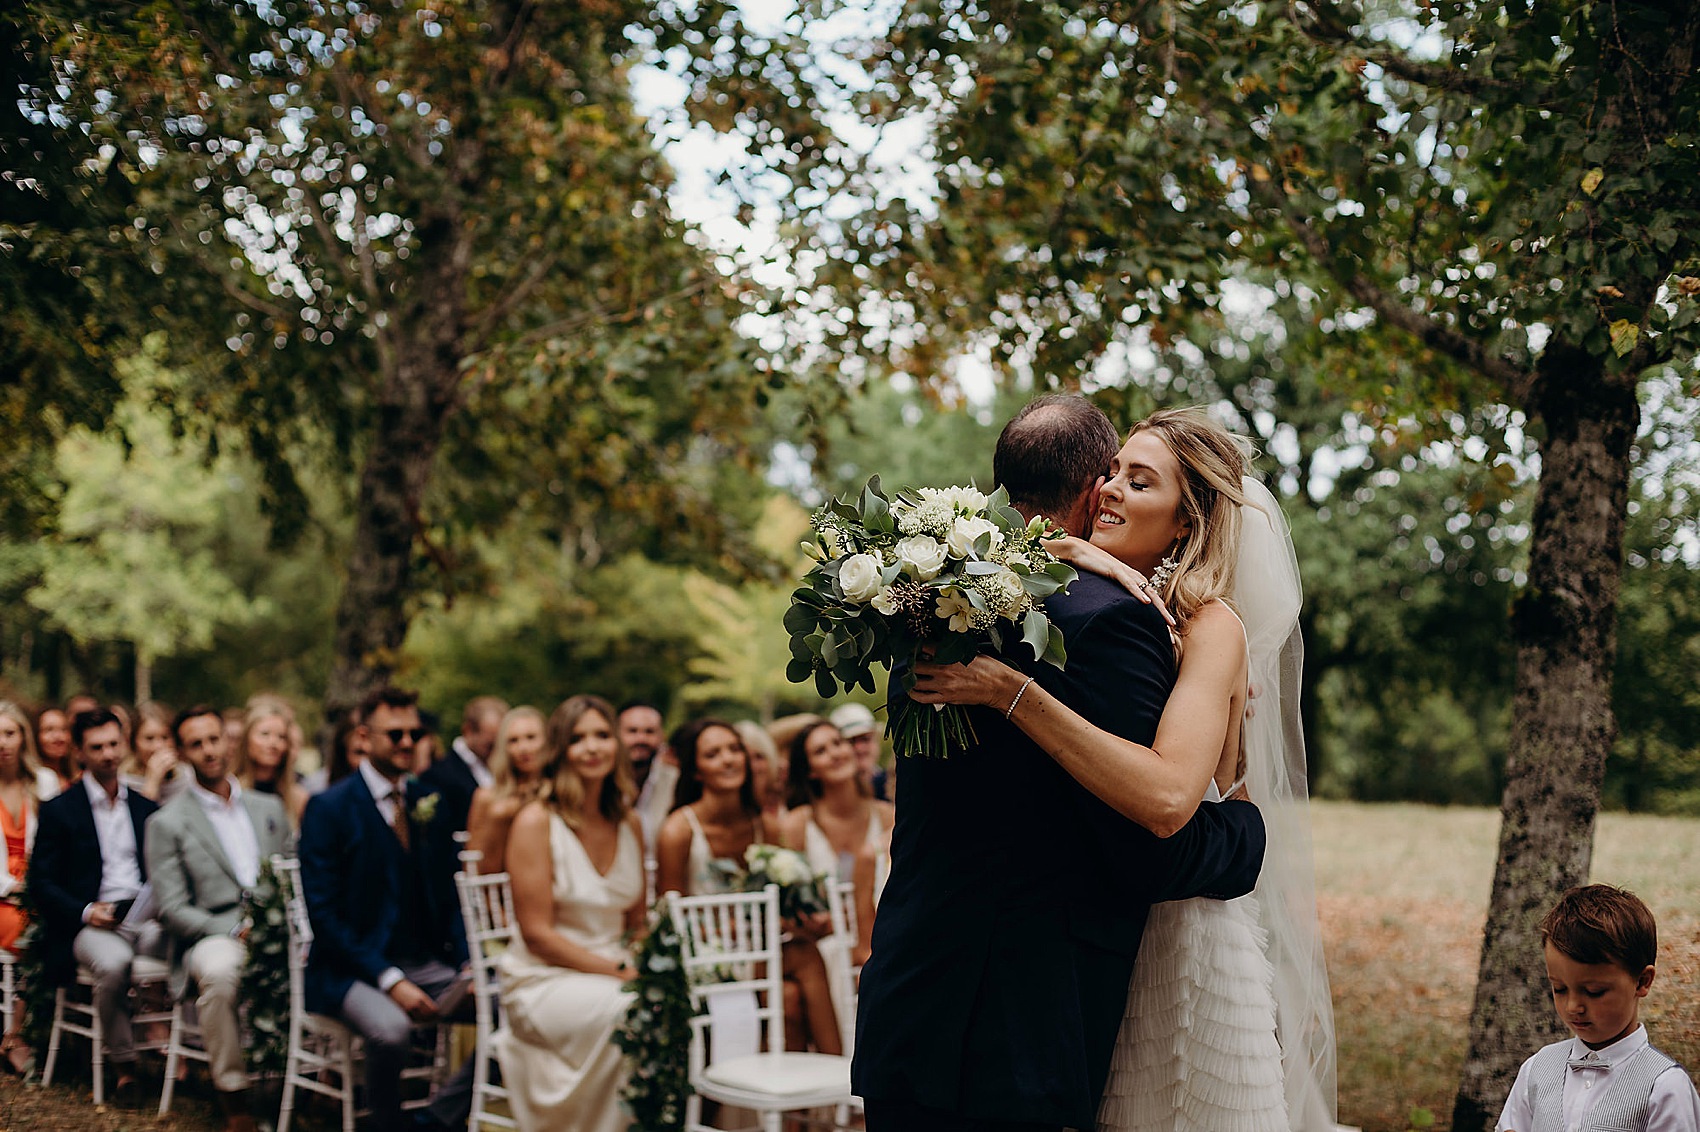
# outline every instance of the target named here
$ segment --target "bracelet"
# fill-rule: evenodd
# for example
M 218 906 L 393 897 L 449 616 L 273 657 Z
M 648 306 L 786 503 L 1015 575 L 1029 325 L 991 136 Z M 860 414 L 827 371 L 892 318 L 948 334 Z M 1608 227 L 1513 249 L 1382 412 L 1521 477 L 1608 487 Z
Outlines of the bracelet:
M 1028 687 L 1035 681 L 1035 677 L 1028 677 L 1021 687 L 1017 691 L 1005 713 L 1005 717 L 1006 721 L 1010 720 L 1018 704 Z

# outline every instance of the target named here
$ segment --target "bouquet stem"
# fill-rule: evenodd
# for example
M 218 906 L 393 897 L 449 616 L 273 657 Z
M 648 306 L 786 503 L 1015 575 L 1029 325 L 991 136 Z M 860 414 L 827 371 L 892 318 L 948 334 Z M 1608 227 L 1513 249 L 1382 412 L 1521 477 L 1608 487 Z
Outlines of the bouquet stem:
M 919 704 L 904 697 L 890 708 L 886 735 L 892 742 L 895 755 L 901 757 L 943 758 L 965 751 L 979 742 L 968 709 L 959 705 L 945 705 L 936 711 L 932 705 Z

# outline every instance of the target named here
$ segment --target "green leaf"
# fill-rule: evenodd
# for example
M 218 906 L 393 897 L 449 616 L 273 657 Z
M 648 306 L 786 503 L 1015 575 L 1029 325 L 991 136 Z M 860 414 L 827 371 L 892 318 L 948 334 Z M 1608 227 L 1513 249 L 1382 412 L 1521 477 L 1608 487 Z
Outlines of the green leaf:
M 1032 649 L 1035 660 L 1043 659 L 1049 640 L 1050 627 L 1047 617 L 1039 610 L 1030 610 L 1023 619 L 1023 642 Z

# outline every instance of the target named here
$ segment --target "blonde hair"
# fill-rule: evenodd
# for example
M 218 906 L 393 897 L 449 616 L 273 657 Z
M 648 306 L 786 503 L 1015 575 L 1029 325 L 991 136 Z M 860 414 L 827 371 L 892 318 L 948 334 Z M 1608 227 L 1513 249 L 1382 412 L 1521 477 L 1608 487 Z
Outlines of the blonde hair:
M 546 726 L 545 718 L 539 709 L 525 704 L 506 711 L 500 721 L 488 765 L 493 779 L 492 793 L 498 798 L 515 794 L 519 789 L 507 750 L 511 729 L 514 723 L 523 718 L 535 719 L 542 731 Z M 539 781 L 528 788 L 531 793 L 535 794 L 547 778 L 550 770 L 546 750 L 544 765 L 539 768 Z
M 176 738 L 173 730 L 171 713 L 160 702 L 149 700 L 138 705 L 135 712 L 135 722 L 128 735 L 129 752 L 120 768 L 120 772 L 140 776 L 146 774 L 146 767 L 136 749 L 136 742 L 141 730 L 149 723 L 156 723 L 165 729 L 170 745 L 175 746 Z
M 603 816 L 616 823 L 623 821 L 630 812 L 631 799 L 635 796 L 635 779 L 627 750 L 618 737 L 617 716 L 611 704 L 597 696 L 575 695 L 562 702 L 548 717 L 546 731 L 544 782 L 540 797 L 545 805 L 559 814 L 568 827 L 577 830 L 581 825 L 586 803 L 583 782 L 572 767 L 567 751 L 573 740 L 573 731 L 582 717 L 593 712 L 603 718 L 613 735 L 616 746 L 615 766 L 603 782 L 597 804 Z
M 19 756 L 19 776 L 25 785 L 26 791 L 31 797 L 37 797 L 37 784 L 36 779 L 40 766 L 35 745 L 32 723 L 27 713 L 16 703 L 9 701 L 0 701 L 0 715 L 13 720 L 21 730 L 23 741 Z
M 249 750 L 253 733 L 261 722 L 270 718 L 281 719 L 285 724 L 285 752 L 278 769 L 274 787 L 276 795 L 290 814 L 297 814 L 301 788 L 295 777 L 294 764 L 297 753 L 294 738 L 289 726 L 295 722 L 294 712 L 287 702 L 278 697 L 263 693 L 250 698 L 243 717 L 243 725 L 234 760 L 234 775 L 245 790 L 256 788 Z
M 1180 498 L 1176 518 L 1190 527 L 1179 543 L 1177 567 L 1164 588 L 1163 598 L 1182 633 L 1193 616 L 1208 603 L 1221 599 L 1231 604 L 1241 536 L 1241 508 L 1246 502 L 1241 482 L 1248 469 L 1251 450 L 1250 441 L 1216 424 L 1201 407 L 1160 410 L 1131 427 L 1128 438 L 1148 431 L 1164 442 L 1181 467 Z

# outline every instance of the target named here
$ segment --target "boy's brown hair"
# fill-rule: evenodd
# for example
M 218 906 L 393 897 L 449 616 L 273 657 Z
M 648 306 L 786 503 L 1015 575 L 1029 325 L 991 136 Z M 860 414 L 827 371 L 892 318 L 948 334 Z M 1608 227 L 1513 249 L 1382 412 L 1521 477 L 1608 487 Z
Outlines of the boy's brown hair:
M 1614 886 L 1597 884 L 1569 889 L 1539 924 L 1543 940 L 1571 959 L 1582 964 L 1613 963 L 1637 977 L 1657 959 L 1656 921 L 1647 906 L 1632 893 Z

